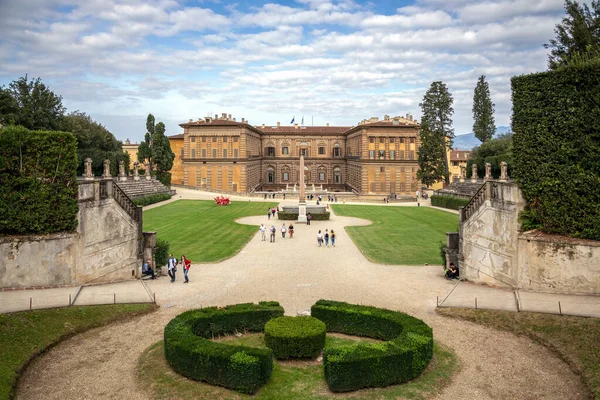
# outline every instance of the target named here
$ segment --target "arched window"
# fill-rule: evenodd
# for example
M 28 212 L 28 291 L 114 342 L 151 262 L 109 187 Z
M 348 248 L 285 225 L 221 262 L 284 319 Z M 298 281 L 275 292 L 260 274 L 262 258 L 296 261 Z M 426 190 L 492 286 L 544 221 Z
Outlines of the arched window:
M 267 170 L 267 180 L 266 178 L 267 183 L 275 183 L 275 172 L 274 168 L 270 167 Z
M 333 147 L 333 156 L 336 157 L 340 157 L 341 155 L 341 150 L 340 145 L 339 143 L 335 143 Z

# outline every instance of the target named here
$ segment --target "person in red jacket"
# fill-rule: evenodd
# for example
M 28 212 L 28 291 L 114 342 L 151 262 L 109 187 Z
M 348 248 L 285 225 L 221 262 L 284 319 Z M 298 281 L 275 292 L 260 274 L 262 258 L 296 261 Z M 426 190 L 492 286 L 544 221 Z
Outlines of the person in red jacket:
M 181 257 L 181 263 L 183 267 L 184 271 L 183 270 L 185 279 L 184 283 L 188 283 L 189 281 L 188 273 L 191 266 L 191 261 L 188 259 L 183 255 Z

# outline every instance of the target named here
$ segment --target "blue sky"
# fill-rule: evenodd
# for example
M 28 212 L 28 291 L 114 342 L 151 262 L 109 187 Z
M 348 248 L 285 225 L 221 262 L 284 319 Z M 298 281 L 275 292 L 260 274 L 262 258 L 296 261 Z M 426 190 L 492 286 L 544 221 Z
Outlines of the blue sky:
M 355 125 L 364 118 L 412 114 L 420 118 L 419 104 L 432 81 L 445 81 L 455 100 L 454 128 L 457 134 L 471 132 L 473 90 L 479 75 L 486 75 L 496 107 L 496 125 L 510 125 L 510 76 L 546 70 L 547 52 L 542 45 L 554 37 L 554 28 L 564 15 L 563 0 L 416 0 L 412 1 L 304 0 L 273 1 L 169 0 L 86 0 L 0 0 L 0 85 L 5 85 L 21 76 L 39 77 L 56 93 L 62 95 L 67 111 L 85 111 L 123 140 L 140 141 L 145 133 L 145 118 L 149 112 L 167 125 L 167 135 L 182 133 L 177 123 L 225 112 L 256 125 L 304 119 L 306 124 Z

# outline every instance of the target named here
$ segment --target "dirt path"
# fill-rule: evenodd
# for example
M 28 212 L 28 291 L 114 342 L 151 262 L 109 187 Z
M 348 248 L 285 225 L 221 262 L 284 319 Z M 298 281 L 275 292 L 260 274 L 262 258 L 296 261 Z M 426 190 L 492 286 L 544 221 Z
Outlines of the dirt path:
M 148 346 L 162 338 L 163 328 L 170 319 L 186 309 L 204 306 L 275 300 L 280 302 L 289 316 L 306 309 L 319 299 L 332 299 L 389 308 L 406 312 L 421 318 L 433 327 L 436 340 L 454 349 L 462 366 L 452 383 L 438 398 L 447 399 L 582 399 L 586 391 L 579 378 L 561 361 L 547 350 L 526 339 L 466 322 L 442 317 L 435 313 L 436 296 L 442 297 L 451 287 L 452 283 L 442 279 L 440 266 L 393 266 L 372 264 L 365 259 L 344 231 L 343 226 L 369 223 L 363 220 L 335 216 L 332 221 L 313 221 L 312 226 L 296 225 L 294 239 L 282 239 L 279 232 L 275 243 L 262 242 L 258 234 L 237 256 L 218 264 L 195 264 L 190 271 L 190 283 L 183 285 L 181 275 L 172 285 L 166 277 L 149 282 L 150 289 L 155 292 L 161 309 L 156 313 L 81 334 L 60 344 L 32 364 L 22 376 L 17 393 L 17 399 L 147 399 L 147 394 L 136 383 L 135 374 L 137 359 Z M 334 229 L 337 235 L 336 248 L 316 247 L 316 234 L 319 229 Z M 272 225 L 265 217 L 246 218 L 240 222 Z

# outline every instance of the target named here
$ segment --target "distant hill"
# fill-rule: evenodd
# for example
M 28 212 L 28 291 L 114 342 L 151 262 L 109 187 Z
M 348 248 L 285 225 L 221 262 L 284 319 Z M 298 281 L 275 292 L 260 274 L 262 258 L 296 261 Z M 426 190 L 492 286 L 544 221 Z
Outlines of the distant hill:
M 453 142 L 453 148 L 457 148 L 461 150 L 471 150 L 475 147 L 480 145 L 482 143 L 473 135 L 475 134 L 471 132 L 471 133 L 456 135 Z M 507 126 L 499 126 L 496 130 L 494 137 L 498 137 L 500 135 L 511 131 L 511 128 Z

